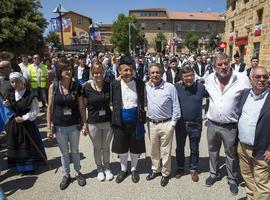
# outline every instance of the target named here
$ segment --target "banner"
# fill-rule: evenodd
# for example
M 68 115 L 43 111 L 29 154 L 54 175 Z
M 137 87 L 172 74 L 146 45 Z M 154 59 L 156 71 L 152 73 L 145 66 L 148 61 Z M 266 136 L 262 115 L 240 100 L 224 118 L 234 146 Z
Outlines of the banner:
M 52 18 L 50 21 L 50 32 L 58 32 L 62 31 L 60 29 L 60 22 L 59 18 Z M 71 18 L 62 18 L 62 24 L 63 32 L 70 32 L 71 30 Z
M 255 31 L 254 35 L 256 36 L 260 36 L 261 34 L 262 28 L 262 24 L 258 24 L 256 25 L 255 26 Z
M 0 133 L 13 115 L 13 112 L 9 110 L 6 106 L 3 105 L 3 100 L 0 96 Z

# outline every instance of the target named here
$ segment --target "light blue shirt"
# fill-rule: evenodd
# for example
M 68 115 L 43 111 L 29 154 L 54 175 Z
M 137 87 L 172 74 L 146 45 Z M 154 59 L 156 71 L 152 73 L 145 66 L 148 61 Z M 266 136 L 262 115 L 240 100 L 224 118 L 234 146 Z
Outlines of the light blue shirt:
M 160 84 L 157 86 L 152 85 L 150 82 L 146 84 L 147 99 L 148 117 L 151 119 L 157 120 L 161 120 L 171 118 L 171 123 L 174 127 L 179 118 L 181 117 L 180 107 L 178 99 L 178 97 L 176 89 L 174 85 L 163 80 L 162 80 Z
M 250 90 L 250 92 L 245 103 L 244 104 L 240 118 L 238 123 L 239 137 L 240 142 L 249 145 L 253 146 L 254 144 L 255 135 L 257 122 L 262 108 L 269 92 L 268 88 L 266 91 L 261 94 L 257 96 L 254 94 L 253 90 Z

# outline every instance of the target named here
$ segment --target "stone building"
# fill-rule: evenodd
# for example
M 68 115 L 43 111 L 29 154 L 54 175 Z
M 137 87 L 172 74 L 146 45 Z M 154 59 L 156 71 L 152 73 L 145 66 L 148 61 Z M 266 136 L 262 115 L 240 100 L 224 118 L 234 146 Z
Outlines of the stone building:
M 270 69 L 270 4 L 270 0 L 227 0 L 226 22 L 225 31 L 224 41 L 228 43 L 226 51 L 231 57 L 238 51 L 245 63 L 250 64 L 250 59 L 254 56 L 258 56 L 260 60 L 260 65 L 264 66 Z
M 224 30 L 225 21 L 223 13 L 196 12 L 170 12 L 163 8 L 152 8 L 148 9 L 135 9 L 129 11 L 129 15 L 135 15 L 139 22 L 141 26 L 141 31 L 145 34 L 145 38 L 149 45 L 148 51 L 153 52 L 161 45 L 157 43 L 154 40 L 158 33 L 163 33 L 166 37 L 167 40 L 173 44 L 171 53 L 179 53 L 184 51 L 183 42 L 185 36 L 188 32 L 192 32 L 198 35 L 200 39 L 199 44 L 202 50 L 204 50 L 211 32 L 215 30 L 222 34 Z

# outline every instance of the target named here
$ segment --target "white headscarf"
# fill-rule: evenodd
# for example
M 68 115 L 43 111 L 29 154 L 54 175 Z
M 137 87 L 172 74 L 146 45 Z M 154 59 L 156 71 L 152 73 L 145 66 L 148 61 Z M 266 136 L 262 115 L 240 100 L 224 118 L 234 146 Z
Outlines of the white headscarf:
M 21 73 L 17 72 L 12 72 L 11 74 L 10 72 L 9 78 L 10 80 L 16 78 L 20 80 L 24 83 L 25 83 L 25 79 Z

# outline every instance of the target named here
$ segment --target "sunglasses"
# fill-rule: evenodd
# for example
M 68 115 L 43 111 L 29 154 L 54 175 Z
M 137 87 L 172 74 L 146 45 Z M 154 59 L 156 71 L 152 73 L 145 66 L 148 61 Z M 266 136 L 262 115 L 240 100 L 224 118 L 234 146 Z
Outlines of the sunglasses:
M 40 59 L 40 57 L 33 57 L 33 59 Z
M 228 66 L 229 63 L 227 62 L 219 62 L 221 63 L 216 63 L 216 65 L 220 67 L 221 66 L 223 65 Z

